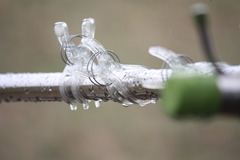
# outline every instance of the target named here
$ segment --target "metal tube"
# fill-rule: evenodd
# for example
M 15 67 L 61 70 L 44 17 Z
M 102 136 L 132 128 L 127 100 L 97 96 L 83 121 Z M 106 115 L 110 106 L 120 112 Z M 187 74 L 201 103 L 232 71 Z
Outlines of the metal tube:
M 36 102 L 41 101 L 58 101 L 62 100 L 61 96 L 59 92 L 59 82 L 61 74 L 62 73 L 18 73 L 16 74 L 10 73 L 6 74 L 0 74 L 0 101 L 10 102 L 19 101 L 32 101 Z
M 59 86 L 61 79 L 62 73 L 8 73 L 6 74 L 0 74 L 0 102 L 6 102 L 29 101 L 37 102 L 46 101 L 62 101 L 63 99 L 60 93 Z M 147 79 L 149 81 L 153 82 L 153 83 L 162 79 L 165 77 L 169 76 L 169 70 L 160 69 L 156 70 L 150 69 L 146 71 L 134 71 L 136 70 L 119 72 L 118 75 L 119 77 L 123 77 L 122 82 L 129 87 L 132 96 L 140 100 L 145 100 L 157 98 L 159 97 L 159 90 L 155 89 L 150 89 L 142 87 L 140 82 Z M 115 101 L 113 97 L 109 94 L 106 86 L 98 86 L 94 85 L 90 80 L 89 83 L 76 87 L 81 91 L 83 97 L 89 100 L 101 100 L 106 101 L 111 100 Z M 229 75 L 240 76 L 240 66 L 228 66 L 222 68 L 223 72 Z M 71 93 L 71 87 L 66 87 L 68 91 L 67 92 Z M 88 79 L 88 77 L 85 78 Z
M 47 101 L 61 101 L 63 100 L 59 90 L 59 82 L 61 78 L 62 73 L 19 73 L 15 74 L 11 73 L 5 74 L 0 74 L 0 102 L 7 102 L 30 101 L 36 102 Z M 106 86 L 97 86 L 89 82 L 89 84 L 82 85 L 77 87 L 83 94 L 84 98 L 91 100 L 102 100 L 104 101 L 113 100 L 113 99 L 108 92 Z M 130 82 L 133 84 L 135 83 L 136 85 L 132 85 L 131 91 L 132 95 L 138 99 L 144 100 L 152 98 L 157 98 L 159 94 L 158 90 L 144 88 L 136 82 Z M 160 75 L 156 69 L 154 72 L 157 79 L 156 75 Z M 143 78 L 143 75 L 139 75 L 139 79 Z M 66 87 L 69 88 L 69 92 L 71 92 L 71 87 Z M 122 83 L 128 83 L 127 81 Z

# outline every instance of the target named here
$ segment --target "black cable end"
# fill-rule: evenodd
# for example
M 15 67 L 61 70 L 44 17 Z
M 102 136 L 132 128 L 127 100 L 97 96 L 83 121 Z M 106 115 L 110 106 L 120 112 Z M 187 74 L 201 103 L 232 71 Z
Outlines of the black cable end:
M 206 4 L 202 3 L 197 3 L 195 4 L 194 4 L 191 6 L 192 12 L 193 15 L 198 27 L 203 28 L 205 28 L 207 24 L 207 20 L 208 8 Z

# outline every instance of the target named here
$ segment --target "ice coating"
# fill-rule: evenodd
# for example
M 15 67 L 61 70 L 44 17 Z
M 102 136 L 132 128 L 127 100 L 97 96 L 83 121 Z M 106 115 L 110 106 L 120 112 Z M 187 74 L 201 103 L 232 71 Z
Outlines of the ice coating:
M 67 24 L 63 22 L 56 22 L 54 26 L 54 30 L 58 40 L 61 46 L 62 45 L 67 43 L 68 36 L 69 38 L 69 33 Z
M 186 76 L 190 76 L 198 74 L 201 75 L 211 75 L 215 73 L 215 70 L 212 63 L 205 62 L 201 62 L 193 63 L 190 58 L 182 54 L 177 54 L 172 51 L 160 46 L 154 46 L 149 48 L 149 53 L 154 56 L 162 60 L 167 63 L 172 71 L 166 74 L 172 74 L 172 72 L 176 75 Z M 223 69 L 230 69 L 231 67 L 225 63 L 221 62 L 218 62 L 218 66 L 222 68 Z M 229 72 L 231 71 L 226 71 Z
M 63 98 L 66 103 L 70 104 L 71 111 L 72 110 L 76 110 L 77 106 L 76 101 L 81 102 L 86 110 L 87 106 L 88 101 L 83 97 L 79 90 L 78 91 L 76 85 L 81 85 L 88 76 L 89 76 L 86 70 L 88 60 L 87 60 L 91 55 L 90 51 L 80 43 L 79 45 L 75 45 L 71 40 L 72 37 L 69 34 L 67 24 L 63 22 L 57 22 L 54 27 L 55 33 L 63 50 L 65 51 L 67 58 L 73 65 L 66 65 L 66 66 L 63 72 L 60 83 L 60 92 Z M 69 87 L 74 91 L 71 93 L 68 92 L 68 86 Z M 71 94 L 73 94 L 74 98 L 73 98 Z
M 170 68 L 169 70 L 165 71 L 165 75 L 162 75 L 162 77 L 166 76 L 168 80 L 168 78 L 173 75 L 176 76 L 187 76 L 200 75 L 209 76 L 214 74 L 215 70 L 212 64 L 212 63 L 205 62 L 201 62 L 193 63 L 190 58 L 186 56 L 181 54 L 177 54 L 172 51 L 160 46 L 153 46 L 149 48 L 149 53 L 154 56 L 162 60 L 166 63 L 167 63 Z M 156 89 L 160 89 L 164 87 L 163 85 L 164 85 L 163 80 L 153 81 L 149 80 L 144 82 L 143 81 L 143 86 L 147 88 Z M 218 66 L 223 68 L 227 68 L 225 63 L 219 62 L 218 61 Z
M 7 102 L 16 101 L 34 101 L 32 102 L 41 101 L 57 101 L 62 99 L 59 95 L 58 97 L 59 90 L 58 85 L 59 87 L 59 82 L 61 75 L 61 73 L 8 73 L 6 74 L 0 74 L 0 102 L 3 101 Z M 37 88 L 35 87 L 38 86 Z
M 73 46 L 73 43 L 69 42 L 69 33 L 67 24 L 64 22 L 56 22 L 54 26 L 55 35 L 56 35 L 59 42 L 62 48 L 65 52 L 67 57 L 71 60 L 73 56 L 72 53 L 70 46 Z M 71 86 L 71 81 L 70 83 L 72 72 L 73 66 L 66 66 L 61 77 L 61 79 L 59 83 L 59 88 L 61 96 L 62 94 L 63 99 L 66 103 L 70 104 L 70 109 L 72 110 L 76 110 L 76 103 L 74 99 L 68 94 L 66 86 Z
M 150 103 L 149 99 L 145 101 L 143 100 L 139 100 L 135 98 L 129 89 L 130 86 L 128 86 L 122 81 L 126 75 L 123 75 L 123 77 L 119 76 L 119 72 L 125 71 L 128 70 L 133 70 L 138 71 L 136 70 L 141 70 L 141 72 L 145 71 L 150 69 L 143 66 L 137 65 L 126 65 L 115 62 L 113 58 L 103 46 L 95 39 L 89 37 L 87 38 L 84 37 L 81 42 L 95 55 L 98 62 L 98 66 L 95 68 L 94 73 L 94 77 L 107 86 L 106 86 L 110 94 L 114 101 L 118 102 L 125 106 L 127 106 L 134 103 L 137 104 L 144 105 Z M 83 22 L 83 27 L 87 21 L 86 18 Z M 127 77 L 129 78 L 132 77 L 128 75 Z M 88 31 L 84 31 L 88 33 L 90 32 Z M 94 28 L 93 26 L 89 29 Z M 93 22 L 91 19 L 89 21 Z
M 95 28 L 94 19 L 90 18 L 82 20 L 82 35 L 69 35 L 67 24 L 63 22 L 57 22 L 54 27 L 55 33 L 62 48 L 65 51 L 68 62 L 63 72 L 60 82 L 60 92 L 65 102 L 69 103 L 72 110 L 76 110 L 77 102 L 82 103 L 84 110 L 89 108 L 89 101 L 81 88 L 88 84 L 105 87 L 111 99 L 116 102 L 120 103 L 124 106 L 128 106 L 131 104 L 137 104 L 143 106 L 149 103 L 156 103 L 157 97 L 149 98 L 151 93 L 146 93 L 146 101 L 144 98 L 140 99 L 136 98 L 136 92 L 133 88 L 137 86 L 137 88 L 160 89 L 164 88 L 165 81 L 172 75 L 179 75 L 186 76 L 194 74 L 199 74 L 210 75 L 214 74 L 214 68 L 211 63 L 204 62 L 192 63 L 191 59 L 186 56 L 181 54 L 177 54 L 172 51 L 160 46 L 154 46 L 149 48 L 149 53 L 154 56 L 162 60 L 166 63 L 168 68 L 164 68 L 156 70 L 147 68 L 147 67 L 139 65 L 128 65 L 119 63 L 115 53 L 104 48 L 102 44 L 94 38 L 95 34 Z M 72 41 L 72 39 L 77 37 L 81 39 L 80 43 L 76 45 Z M 95 106 L 98 108 L 102 99 L 95 99 Z
M 95 34 L 95 26 L 94 24 L 95 22 L 93 18 L 87 18 L 83 20 L 82 23 L 82 34 L 86 36 L 87 37 L 94 38 Z
M 151 55 L 156 57 L 162 60 L 168 64 L 171 68 L 174 67 L 181 65 L 182 63 L 177 56 L 176 53 L 172 52 L 172 51 L 160 46 L 153 46 L 149 48 L 149 54 L 151 54 Z
M 114 102 L 118 102 L 125 106 L 132 104 L 139 104 L 143 106 L 149 103 L 152 103 L 156 101 L 156 99 L 146 100 L 138 100 L 134 95 L 130 89 L 133 86 L 127 84 L 122 80 L 135 81 L 137 76 L 131 75 L 127 75 L 128 71 L 139 71 L 139 74 L 149 70 L 148 68 L 143 66 L 137 65 L 126 65 L 116 62 L 115 53 L 105 49 L 103 45 L 94 38 L 95 32 L 95 28 L 94 19 L 90 18 L 82 20 L 82 35 L 70 35 L 68 29 L 67 24 L 63 22 L 57 22 L 54 27 L 55 33 L 60 44 L 62 48 L 66 54 L 67 60 L 70 62 L 66 66 L 63 72 L 60 82 L 60 92 L 65 102 L 67 102 L 72 110 L 76 110 L 76 103 L 79 102 L 82 104 L 84 109 L 89 109 L 89 104 L 88 106 L 89 101 L 85 99 L 83 94 L 81 90 L 78 86 L 82 86 L 86 83 L 89 83 L 89 79 L 96 83 L 94 85 L 105 85 Z M 72 42 L 73 37 L 80 37 L 81 39 L 80 43 L 77 45 Z M 132 85 L 142 85 L 142 82 L 146 80 L 136 80 L 140 83 Z M 100 104 L 97 100 L 95 106 L 99 108 Z M 69 88 L 71 88 L 71 92 L 69 92 Z M 126 74 L 121 74 L 122 71 Z M 97 61 L 97 64 L 94 62 Z
M 115 53 L 107 49 L 94 38 L 95 31 L 94 20 L 90 18 L 84 20 L 82 24 L 82 35 L 70 35 L 68 29 L 67 24 L 63 22 L 56 23 L 54 29 L 58 40 L 61 46 L 62 54 L 66 55 L 65 60 L 66 66 L 63 73 L 54 73 L 48 74 L 44 73 L 38 74 L 0 74 L 0 101 L 8 102 L 17 101 L 59 101 L 63 100 L 70 105 L 71 110 L 77 110 L 78 102 L 82 104 L 83 109 L 88 109 L 90 100 L 94 101 L 97 108 L 100 106 L 100 101 L 106 101 L 111 100 L 120 103 L 124 106 L 132 104 L 137 104 L 143 106 L 149 103 L 155 103 L 159 95 L 159 90 L 164 88 L 165 81 L 171 76 L 190 76 L 198 74 L 206 76 L 215 74 L 215 70 L 211 63 L 203 62 L 193 63 L 189 63 L 189 59 L 183 55 L 175 53 L 165 48 L 159 46 L 151 47 L 149 50 L 150 54 L 163 60 L 166 68 L 156 69 L 152 69 L 139 65 L 131 65 L 121 64 Z M 218 65 L 224 73 L 228 73 L 228 76 L 239 76 L 239 66 L 230 66 L 220 62 Z M 71 40 L 74 38 L 79 38 L 80 42 L 76 44 Z M 227 80 L 223 82 L 229 82 Z
M 117 62 L 115 53 L 104 48 L 102 44 L 94 38 L 95 32 L 95 28 L 94 19 L 88 18 L 83 20 L 82 25 L 82 35 L 70 35 L 68 31 L 67 24 L 63 22 L 57 22 L 54 29 L 57 37 L 63 50 L 65 51 L 70 64 L 66 65 L 60 81 L 60 91 L 64 101 L 70 104 L 72 110 L 76 110 L 77 102 L 81 103 L 84 109 L 88 109 L 90 101 L 85 97 L 80 86 L 91 83 L 98 86 L 105 86 L 113 101 L 120 103 L 124 106 L 128 106 L 132 104 L 137 104 L 143 106 L 149 103 L 155 103 L 157 99 L 155 98 L 146 98 L 146 100 L 136 98 L 133 88 L 137 85 L 139 88 L 143 87 L 151 89 L 161 89 L 164 87 L 164 83 L 172 74 L 176 75 L 181 72 L 181 75 L 202 74 L 210 74 L 214 73 L 214 67 L 209 63 L 204 62 L 200 63 L 190 63 L 192 62 L 188 57 L 181 54 L 177 54 L 172 51 L 160 46 L 154 46 L 149 48 L 149 53 L 154 56 L 162 60 L 167 64 L 169 68 L 156 70 L 150 69 L 144 66 L 138 65 L 128 65 Z M 80 43 L 77 45 L 71 41 L 76 37 L 81 39 Z M 99 99 L 95 99 L 95 106 L 100 107 Z M 157 73 L 160 75 L 155 75 Z M 143 77 L 142 79 L 138 77 Z
M 134 98 L 130 92 L 128 88 L 122 81 L 114 72 L 115 71 L 119 71 L 123 70 L 124 67 L 117 63 L 104 47 L 97 40 L 92 37 L 85 37 L 83 38 L 82 39 L 82 44 L 88 48 L 93 54 L 96 58 L 98 62 L 98 65 L 94 70 L 93 76 L 102 84 L 101 82 L 104 82 L 103 85 L 106 85 L 109 92 L 112 97 L 113 97 L 114 101 L 121 103 L 126 106 L 131 104 L 134 103 L 138 103 Z M 86 33 L 94 36 L 94 34 L 90 34 L 94 28 L 93 26 L 92 28 L 91 23 L 92 25 L 94 24 L 92 18 L 88 18 L 90 19 L 84 19 L 82 25 L 82 30 Z M 136 66 L 133 68 L 137 69 L 138 67 Z M 86 30 L 86 26 L 89 26 Z

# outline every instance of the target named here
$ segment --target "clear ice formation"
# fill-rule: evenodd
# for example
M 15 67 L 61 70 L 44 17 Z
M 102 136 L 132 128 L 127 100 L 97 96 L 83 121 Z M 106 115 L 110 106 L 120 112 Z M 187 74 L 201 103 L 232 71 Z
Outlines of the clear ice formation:
M 155 100 L 139 100 L 134 97 L 128 88 L 132 86 L 127 86 L 122 80 L 127 78 L 133 81 L 134 77 L 124 75 L 119 73 L 124 71 L 126 73 L 129 71 L 134 70 L 138 71 L 139 70 L 143 71 L 148 70 L 146 67 L 138 65 L 127 65 L 121 64 L 117 62 L 118 57 L 116 57 L 115 53 L 111 51 L 107 50 L 94 38 L 95 32 L 94 18 L 83 19 L 82 26 L 82 35 L 70 35 L 69 33 L 67 24 L 64 22 L 59 22 L 55 23 L 54 30 L 58 40 L 61 46 L 61 50 L 64 51 L 67 61 L 66 59 L 67 64 L 63 72 L 60 82 L 60 92 L 63 98 L 66 103 L 70 104 L 71 110 L 77 110 L 77 102 L 82 103 L 84 109 L 89 109 L 89 100 L 85 99 L 81 92 L 77 87 L 88 83 L 89 85 L 89 80 L 96 85 L 104 85 L 107 89 L 113 100 L 120 103 L 125 106 L 127 106 L 134 103 L 142 106 L 149 103 L 151 103 Z M 80 44 L 73 44 L 72 39 L 76 37 L 80 37 L 81 39 Z M 95 102 L 95 106 L 98 107 L 100 106 L 99 100 Z M 69 88 L 70 87 L 73 95 L 68 93 Z
M 164 61 L 167 65 L 169 69 L 161 69 L 162 73 L 161 78 L 152 80 L 151 75 L 147 76 L 153 70 L 141 65 L 128 65 L 119 63 L 118 58 L 115 53 L 104 48 L 104 46 L 94 38 L 95 34 L 95 26 L 93 17 L 82 20 L 82 35 L 70 35 L 68 29 L 66 22 L 59 22 L 55 23 L 54 30 L 61 47 L 61 52 L 64 52 L 67 64 L 60 80 L 60 92 L 65 102 L 70 105 L 71 110 L 76 110 L 78 102 L 82 104 L 84 109 L 88 109 L 90 101 L 84 97 L 79 86 L 90 83 L 101 86 L 105 86 L 113 100 L 120 103 L 124 106 L 128 106 L 131 104 L 138 104 L 143 106 L 149 103 L 155 103 L 157 99 L 138 100 L 134 97 L 130 89 L 134 86 L 140 85 L 147 88 L 162 88 L 165 80 L 172 74 L 172 71 L 180 69 L 186 70 L 194 70 L 202 67 L 206 73 L 212 73 L 212 67 L 209 63 L 189 64 L 190 59 L 180 54 L 176 54 L 168 49 L 158 46 L 148 48 L 150 54 Z M 77 37 L 81 39 L 80 44 L 74 44 L 72 39 Z M 101 99 L 95 101 L 95 106 L 99 108 Z M 143 79 L 139 79 L 139 75 L 144 74 Z M 69 93 L 69 88 L 72 93 Z
M 172 71 L 172 72 L 170 75 L 169 73 L 167 78 L 168 78 L 174 74 L 174 76 L 192 76 L 197 74 L 198 75 L 211 75 L 215 73 L 215 69 L 212 64 L 213 63 L 203 62 L 198 62 L 194 63 L 189 57 L 183 54 L 177 54 L 172 51 L 160 46 L 154 46 L 149 48 L 149 53 L 154 56 L 164 61 L 167 65 Z M 228 65 L 222 62 L 218 62 L 218 66 L 224 68 Z
M 90 51 L 81 43 L 78 45 L 76 45 L 70 40 L 74 37 L 69 35 L 68 27 L 66 23 L 62 22 L 57 22 L 54 27 L 55 33 L 61 46 L 61 49 L 65 52 L 68 62 L 72 64 L 73 65 L 66 65 L 65 70 L 64 68 L 63 74 L 60 81 L 60 92 L 63 98 L 66 103 L 70 104 L 71 111 L 72 110 L 76 110 L 77 108 L 77 101 L 83 104 L 84 109 L 88 109 L 89 107 L 88 102 L 77 89 L 76 85 L 83 85 L 86 79 L 89 75 L 87 71 L 87 63 L 88 63 L 87 59 L 89 59 L 91 55 Z M 91 18 L 89 21 L 85 21 L 82 26 L 85 26 L 83 32 L 84 35 L 86 33 L 87 36 L 94 36 L 94 32 L 87 33 L 87 31 L 91 31 L 92 29 L 92 25 L 94 25 L 94 23 Z M 71 87 L 74 98 L 67 92 L 67 87 Z M 82 37 L 82 39 L 84 38 L 86 37 Z

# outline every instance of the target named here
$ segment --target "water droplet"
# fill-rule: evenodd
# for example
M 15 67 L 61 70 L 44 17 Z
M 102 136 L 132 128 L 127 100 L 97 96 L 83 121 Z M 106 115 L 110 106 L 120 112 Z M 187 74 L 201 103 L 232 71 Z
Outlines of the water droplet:
M 74 102 L 73 104 L 70 104 L 70 109 L 73 110 L 77 110 L 77 106 Z
M 51 92 L 52 92 L 52 87 L 49 87 L 48 91 Z
M 24 91 L 26 95 L 30 94 L 31 90 L 28 88 L 24 88 Z
M 139 105 L 142 107 L 146 105 L 145 103 L 140 103 Z
M 158 99 L 154 99 L 150 100 L 150 103 L 156 104 L 157 100 Z
M 122 103 L 122 106 L 127 107 L 130 105 L 126 103 Z
M 95 104 L 96 108 L 99 108 L 101 104 L 100 105 L 100 101 L 95 101 Z
M 113 96 L 118 96 L 119 95 L 117 91 L 116 90 L 113 94 L 115 95 Z
M 87 103 L 83 103 L 83 109 L 85 110 L 89 109 L 89 105 Z
M 41 87 L 41 91 L 42 93 L 47 89 L 43 87 L 42 89 Z
M 118 99 L 121 103 L 123 100 L 123 98 L 119 96 Z

